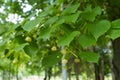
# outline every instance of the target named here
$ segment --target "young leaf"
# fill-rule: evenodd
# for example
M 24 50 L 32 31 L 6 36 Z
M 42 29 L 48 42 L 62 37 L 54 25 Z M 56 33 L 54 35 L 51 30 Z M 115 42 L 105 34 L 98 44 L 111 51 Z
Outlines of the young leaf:
M 99 54 L 92 52 L 81 52 L 79 55 L 79 57 L 83 60 L 88 62 L 92 62 L 97 63 L 99 59 L 100 55 L 99 57 Z
M 95 44 L 96 41 L 94 37 L 93 36 L 85 35 L 81 35 L 79 39 L 79 42 L 83 48 L 86 48 Z
M 98 38 L 109 30 L 111 26 L 110 22 L 106 20 L 101 20 L 103 21 L 100 21 L 96 23 L 89 24 L 87 25 L 88 29 L 95 38 L 97 41 Z

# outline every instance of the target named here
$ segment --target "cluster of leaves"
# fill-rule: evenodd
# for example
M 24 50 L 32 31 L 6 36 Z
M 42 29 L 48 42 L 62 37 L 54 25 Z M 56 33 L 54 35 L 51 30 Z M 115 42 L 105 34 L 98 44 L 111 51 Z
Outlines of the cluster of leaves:
M 0 42 L 0 52 L 4 59 L 10 59 L 10 62 L 11 60 L 13 64 L 19 64 L 31 62 L 32 64 L 29 65 L 40 67 L 47 68 L 58 63 L 62 58 L 64 54 L 66 59 L 68 59 L 73 54 L 76 58 L 80 58 L 85 61 L 91 62 L 95 62 L 97 63 L 99 58 L 99 54 L 94 52 L 93 53 L 93 49 L 89 49 L 90 47 L 97 46 L 106 40 L 110 40 L 111 39 L 113 40 L 119 37 L 120 37 L 120 19 L 115 20 L 111 22 L 110 21 L 103 18 L 101 17 L 105 15 L 105 14 L 102 7 L 98 6 L 93 7 L 92 5 L 85 3 L 87 2 L 84 3 L 88 5 L 81 5 L 78 0 L 77 4 L 74 0 L 73 3 L 67 4 L 66 4 L 62 1 L 57 0 L 51 4 L 47 5 L 37 16 L 34 12 L 34 14 L 32 14 L 21 23 L 13 26 L 9 24 L 7 31 L 5 31 L 1 30 L 4 28 L 0 27 L 1 32 L 0 30 L 0 32 L 2 39 Z M 66 52 L 62 52 L 63 54 L 61 54 L 61 51 L 65 48 Z M 36 18 L 32 20 L 31 20 L 34 16 Z M 9 50 L 6 53 L 5 50 Z M 33 64 L 36 63 L 38 64 Z

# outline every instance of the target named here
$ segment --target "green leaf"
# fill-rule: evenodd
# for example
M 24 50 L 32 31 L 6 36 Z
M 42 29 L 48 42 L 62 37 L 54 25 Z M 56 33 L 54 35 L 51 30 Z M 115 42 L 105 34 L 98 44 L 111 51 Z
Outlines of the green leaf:
M 99 59 L 100 55 L 99 57 L 99 54 L 92 52 L 81 52 L 79 55 L 79 57 L 83 60 L 88 62 L 92 62 L 97 63 Z
M 64 11 L 60 14 L 62 15 L 71 14 L 71 13 L 75 13 L 78 8 L 80 5 L 80 3 L 78 3 L 76 4 L 68 6 L 65 10 L 62 10 Z
M 85 11 L 83 11 L 83 13 L 81 15 L 82 18 L 86 20 L 94 22 L 93 21 L 95 20 L 96 16 L 101 14 L 102 11 L 100 7 L 98 6 L 92 9 L 90 4 L 88 7 L 87 5 L 87 9 L 86 7 Z
M 0 29 L 0 35 L 1 35 L 7 30 L 1 26 Z
M 45 22 L 45 26 L 51 25 L 52 24 L 59 19 L 57 18 L 59 17 L 55 16 L 53 17 L 52 17 Z
M 52 28 L 50 27 L 44 27 L 46 28 L 42 28 L 40 31 L 40 37 L 38 37 L 43 39 L 45 39 L 43 40 L 49 39 L 50 35 L 51 31 L 52 33 Z
M 25 44 L 22 44 L 15 46 L 14 50 L 17 52 L 21 50 L 27 45 L 30 45 L 27 43 L 23 43 Z
M 62 38 L 58 40 L 58 46 L 62 46 L 69 45 L 72 40 L 73 40 L 75 36 L 79 35 L 81 33 L 78 31 L 73 31 L 73 32 L 66 36 L 67 37 L 62 37 Z
M 96 15 L 101 15 L 102 11 L 101 7 L 97 6 L 92 10 Z
M 30 56 L 25 53 L 21 53 L 19 56 L 19 60 L 20 58 L 19 62 L 21 63 L 26 62 L 27 64 L 29 60 L 30 62 Z
M 50 15 L 55 15 L 57 10 L 56 9 L 54 5 L 48 5 L 48 6 L 44 8 L 44 10 L 42 14 L 39 15 L 41 16 L 45 16 L 43 17 Z
M 52 53 L 51 53 L 45 56 L 42 61 L 42 66 L 46 68 L 48 68 L 58 63 L 61 59 L 62 55 L 59 53 L 54 53 L 56 52 Z
M 120 37 L 120 29 L 112 29 L 108 32 L 107 36 L 113 40 L 118 39 L 116 38 Z
M 62 17 L 58 19 L 53 26 L 53 28 L 58 26 L 64 23 L 65 22 L 64 17 L 63 19 Z
M 42 18 L 39 17 L 33 20 L 29 21 L 28 21 L 24 24 L 23 29 L 26 31 L 30 32 L 33 28 L 37 26 L 37 24 L 38 24 L 45 18 L 40 17 Z
M 41 30 L 40 30 L 40 37 L 38 37 L 44 39 L 44 40 L 49 39 L 50 35 L 51 32 L 54 31 L 54 29 L 56 29 L 56 27 L 58 27 L 60 25 L 64 23 L 64 19 L 60 18 L 58 19 L 58 17 L 53 17 L 53 18 L 51 18 L 50 20 L 52 19 L 53 21 L 52 22 L 55 22 L 52 26 L 45 26 L 43 28 L 41 28 Z M 48 20 L 47 25 L 48 23 L 50 24 Z M 54 21 L 53 19 L 55 19 Z M 50 21 L 51 22 L 51 21 Z M 55 21 L 56 21 L 56 22 Z M 51 24 L 52 24 L 52 23 Z
M 8 69 L 10 65 L 10 60 L 6 58 L 2 59 L 0 59 L 0 68 L 2 68 L 4 70 Z
M 25 39 L 26 38 L 21 35 L 17 35 L 19 36 L 15 36 L 15 38 L 14 38 L 17 43 L 21 44 L 26 42 Z
M 85 12 L 87 13 L 82 13 L 82 18 L 88 20 L 88 21 L 92 21 L 92 23 L 95 19 L 95 17 L 96 15 L 91 12 Z
M 120 28 L 120 19 L 119 19 L 112 21 L 111 26 L 113 28 Z
M 36 43 L 34 42 L 33 42 L 28 45 L 24 47 L 24 49 L 25 53 L 32 57 L 34 55 L 38 52 L 39 49 L 38 48 Z
M 7 42 L 10 40 L 7 39 L 3 39 L 3 41 L 0 41 L 0 52 L 4 52 L 4 51 L 7 47 L 8 46 Z
M 74 22 L 78 19 L 80 12 L 77 12 L 74 14 L 63 16 L 62 17 L 65 21 L 67 23 L 72 23 L 70 22 L 74 23 L 76 23 Z
M 100 21 L 96 23 L 89 24 L 87 25 L 88 29 L 92 34 L 95 38 L 96 39 L 97 39 L 104 34 L 109 30 L 111 26 L 110 22 L 106 20 L 101 20 L 103 21 Z
M 95 38 L 91 36 L 87 35 L 81 35 L 79 39 L 78 38 L 79 42 L 83 48 L 86 48 L 95 44 L 96 42 Z
M 60 27 L 61 31 L 62 29 L 64 33 L 65 31 L 65 35 L 68 35 L 72 33 L 74 30 L 71 26 L 66 24 L 62 24 Z M 62 35 L 62 37 L 63 37 L 63 36 Z M 65 37 L 66 37 L 67 36 L 65 36 Z

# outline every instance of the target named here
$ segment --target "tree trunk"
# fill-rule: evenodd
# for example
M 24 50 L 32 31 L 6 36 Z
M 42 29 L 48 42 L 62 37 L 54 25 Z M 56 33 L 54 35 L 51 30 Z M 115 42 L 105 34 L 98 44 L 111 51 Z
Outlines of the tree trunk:
M 99 70 L 99 66 L 96 62 L 94 65 L 95 71 L 95 80 L 100 80 L 100 77 L 99 72 L 100 74 Z
M 79 71 L 80 64 L 78 63 L 74 63 L 74 68 L 76 79 L 77 80 L 79 80 L 79 76 L 80 70 Z
M 45 70 L 45 75 L 44 80 L 47 80 L 47 70 Z
M 114 53 L 113 58 L 113 69 L 115 80 L 120 80 L 120 38 L 117 38 L 117 39 L 113 41 L 113 49 Z
M 112 59 L 113 59 L 111 51 L 108 50 L 110 50 L 110 46 L 108 44 L 107 46 L 108 53 L 109 61 L 110 68 L 111 70 L 112 80 L 116 80 L 114 78 L 113 66 Z
M 95 63 L 94 65 L 95 71 L 95 80 L 104 80 L 104 60 L 102 59 L 100 59 L 99 64 Z
M 100 65 L 101 63 L 100 75 L 100 80 L 104 80 L 104 59 L 102 55 L 101 54 Z

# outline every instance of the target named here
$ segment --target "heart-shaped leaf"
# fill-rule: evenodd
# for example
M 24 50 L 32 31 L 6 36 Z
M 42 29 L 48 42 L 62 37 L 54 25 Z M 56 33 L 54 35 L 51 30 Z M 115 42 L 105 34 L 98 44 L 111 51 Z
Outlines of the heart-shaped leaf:
M 110 22 L 106 20 L 104 20 L 94 23 L 92 23 L 87 25 L 89 32 L 91 32 L 91 33 L 95 38 L 96 40 L 101 36 L 107 32 L 110 28 L 111 26 Z

